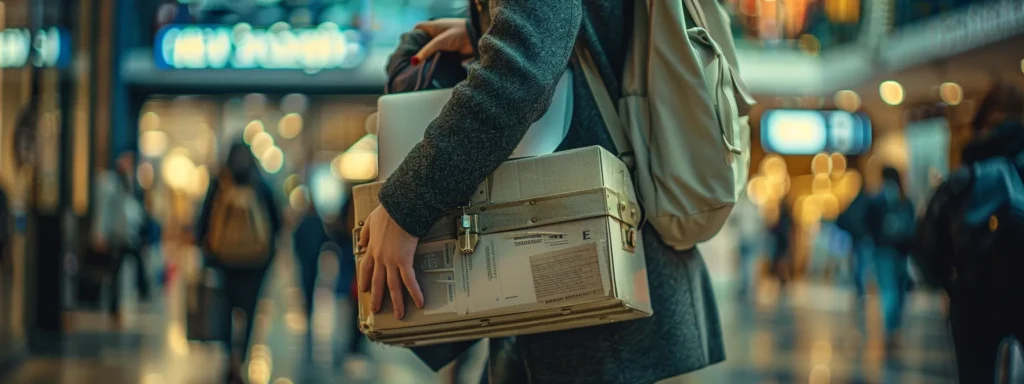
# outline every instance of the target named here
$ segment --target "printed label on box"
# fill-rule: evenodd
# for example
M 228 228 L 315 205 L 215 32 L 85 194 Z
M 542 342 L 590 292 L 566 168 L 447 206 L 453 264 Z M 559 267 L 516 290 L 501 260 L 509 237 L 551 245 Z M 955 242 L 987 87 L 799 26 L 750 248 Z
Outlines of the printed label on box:
M 580 244 L 586 231 L 576 234 L 550 232 L 520 233 L 504 237 L 493 237 L 481 242 L 473 254 L 457 256 L 454 265 L 459 282 L 456 288 L 456 308 L 459 313 L 470 313 L 544 301 L 554 302 L 603 294 L 603 289 L 597 252 L 597 243 Z M 570 285 L 559 285 L 551 279 L 568 281 Z M 576 276 L 566 276 L 566 274 L 579 274 Z
M 604 293 L 596 243 L 590 243 L 566 249 L 554 251 L 530 257 L 530 265 L 536 297 L 537 301 L 549 304 L 601 295 Z

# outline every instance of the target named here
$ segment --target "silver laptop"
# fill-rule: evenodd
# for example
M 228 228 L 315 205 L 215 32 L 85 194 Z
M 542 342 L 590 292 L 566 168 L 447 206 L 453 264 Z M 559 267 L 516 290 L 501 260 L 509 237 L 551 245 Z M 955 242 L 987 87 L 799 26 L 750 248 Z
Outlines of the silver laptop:
M 451 96 L 452 89 L 445 89 L 386 95 L 379 98 L 377 118 L 379 180 L 384 180 L 394 172 L 415 145 L 421 140 L 429 123 L 439 115 L 441 110 Z M 510 158 L 530 157 L 553 153 L 567 133 L 572 114 L 572 74 L 567 70 L 559 81 L 549 109 L 539 120 L 532 125 Z

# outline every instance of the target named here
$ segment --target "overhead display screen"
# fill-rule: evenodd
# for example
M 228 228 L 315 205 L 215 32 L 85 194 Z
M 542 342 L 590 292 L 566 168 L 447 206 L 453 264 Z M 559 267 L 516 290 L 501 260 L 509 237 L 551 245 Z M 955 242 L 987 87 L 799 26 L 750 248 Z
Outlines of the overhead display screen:
M 763 148 L 768 152 L 786 155 L 811 155 L 823 152 L 837 152 L 845 154 L 858 154 L 867 151 L 871 146 L 871 126 L 869 118 L 860 112 L 856 114 L 843 111 L 795 110 L 769 110 L 763 114 L 761 124 L 761 139 Z

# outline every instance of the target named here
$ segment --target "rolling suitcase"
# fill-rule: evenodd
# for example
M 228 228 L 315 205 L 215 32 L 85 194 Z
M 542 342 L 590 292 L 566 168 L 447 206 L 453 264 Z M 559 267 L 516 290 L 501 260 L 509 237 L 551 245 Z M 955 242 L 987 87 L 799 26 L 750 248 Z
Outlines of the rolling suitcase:
M 412 346 L 555 331 L 647 317 L 652 314 L 643 249 L 637 230 L 641 216 L 627 167 L 613 155 L 597 146 L 505 162 L 479 187 L 468 206 L 450 211 L 420 241 L 413 266 L 425 298 L 424 307 L 417 310 L 406 293 L 406 318 L 395 320 L 387 294 L 380 314 L 370 312 L 370 293 L 358 294 L 359 329 L 372 340 L 386 344 Z M 355 245 L 366 217 L 380 204 L 377 197 L 382 182 L 355 186 L 353 193 L 357 226 L 354 231 Z
M 205 267 L 197 280 L 188 283 L 186 290 L 187 313 L 186 318 L 186 339 L 200 342 L 215 341 L 221 339 L 223 329 L 225 324 L 222 315 L 222 308 L 227 304 L 223 291 L 221 275 L 214 269 Z

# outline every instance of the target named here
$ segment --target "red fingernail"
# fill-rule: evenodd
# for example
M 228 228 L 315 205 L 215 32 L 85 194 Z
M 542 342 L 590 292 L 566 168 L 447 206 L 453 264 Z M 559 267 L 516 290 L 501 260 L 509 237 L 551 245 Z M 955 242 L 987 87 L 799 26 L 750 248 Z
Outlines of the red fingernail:
M 414 57 L 411 58 L 410 61 L 412 65 L 418 65 L 420 64 L 420 60 L 419 58 L 414 56 Z

